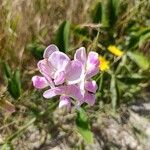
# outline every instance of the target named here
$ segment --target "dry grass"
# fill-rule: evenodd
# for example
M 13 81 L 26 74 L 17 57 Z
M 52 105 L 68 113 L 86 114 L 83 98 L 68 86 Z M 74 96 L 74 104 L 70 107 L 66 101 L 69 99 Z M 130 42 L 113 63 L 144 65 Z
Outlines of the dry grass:
M 2 59 L 5 59 L 12 63 L 12 59 L 13 60 L 13 64 L 17 64 L 23 61 L 23 55 L 29 54 L 26 51 L 26 44 L 34 40 L 37 40 L 41 42 L 46 45 L 47 45 L 52 42 L 53 35 L 59 23 L 63 20 L 69 20 L 72 22 L 77 24 L 82 23 L 88 20 L 88 9 L 92 1 L 90 0 L 86 1 L 84 0 L 80 1 L 76 1 L 70 0 L 71 1 L 63 0 L 31 0 L 33 1 L 27 0 L 16 0 L 12 1 L 6 0 L 2 0 L 0 6 L 0 17 L 1 15 L 0 22 L 0 55 Z

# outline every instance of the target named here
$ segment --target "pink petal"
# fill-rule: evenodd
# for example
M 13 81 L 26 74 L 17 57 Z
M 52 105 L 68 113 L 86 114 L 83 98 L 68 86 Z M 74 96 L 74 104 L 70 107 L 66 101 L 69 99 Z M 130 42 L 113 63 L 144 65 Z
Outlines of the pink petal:
M 49 57 L 53 52 L 58 51 L 59 51 L 58 47 L 56 45 L 52 44 L 48 46 L 45 50 L 43 56 L 43 58 L 49 58 Z
M 88 79 L 92 77 L 98 73 L 99 71 L 99 65 L 100 61 L 99 63 L 98 53 L 94 52 L 91 51 L 88 56 L 87 64 L 86 69 L 86 76 Z
M 55 77 L 54 81 L 55 85 L 59 85 L 64 83 L 65 79 L 65 75 L 64 71 L 59 72 L 57 73 L 56 71 L 55 76 Z
M 53 52 L 50 56 L 48 60 L 55 69 L 60 71 L 65 70 L 66 66 L 68 65 L 70 61 L 69 57 L 65 54 L 61 52 L 57 51 Z
M 95 103 L 95 98 L 96 100 L 95 94 L 89 93 L 90 92 L 85 92 L 84 98 L 85 102 L 89 104 L 91 106 L 93 106 Z
M 79 101 L 83 101 L 83 96 L 80 89 L 77 85 L 70 85 L 66 86 L 65 94 L 69 96 L 70 97 L 71 97 L 76 100 Z
M 94 81 L 86 81 L 85 84 L 85 89 L 90 92 L 95 93 L 98 87 L 97 86 L 96 81 L 92 80 Z
M 86 73 L 86 78 L 89 79 L 96 75 L 97 73 L 98 75 L 99 69 L 100 68 L 94 67 L 90 67 Z
M 54 73 L 55 73 L 53 68 L 49 65 L 46 59 L 44 59 L 38 62 L 38 66 L 39 70 L 44 77 L 46 78 L 52 88 L 54 85 L 52 81 L 52 77 Z
M 67 86 L 61 86 L 50 89 L 44 92 L 43 95 L 45 98 L 51 98 L 58 95 L 65 95 L 73 98 L 79 101 L 83 101 L 83 95 L 82 95 L 80 90 L 78 86 L 74 85 L 69 85 Z
M 83 66 L 81 62 L 77 60 L 72 60 L 74 61 L 70 61 L 72 62 L 67 66 L 66 71 L 66 79 L 68 84 L 75 84 L 79 82 L 80 82 L 82 76 L 83 70 Z
M 93 51 L 91 51 L 90 53 L 89 51 L 87 62 L 87 66 L 89 64 L 90 66 L 91 64 L 95 66 L 99 66 L 99 60 L 98 53 L 97 53 Z
M 42 89 L 48 86 L 48 83 L 46 79 L 44 78 L 46 77 L 34 76 L 32 78 L 33 86 L 38 89 Z
M 67 96 L 62 96 L 60 97 L 59 108 L 65 107 L 63 106 L 67 107 L 68 110 L 72 109 L 71 108 L 71 99 Z
M 86 62 L 86 51 L 84 47 L 80 47 L 82 48 L 77 49 L 75 54 L 74 59 L 80 61 L 84 66 Z
M 43 94 L 43 97 L 49 99 L 47 98 L 51 98 L 55 96 L 60 95 L 65 93 L 65 89 L 62 85 L 61 87 L 55 87 L 45 91 Z

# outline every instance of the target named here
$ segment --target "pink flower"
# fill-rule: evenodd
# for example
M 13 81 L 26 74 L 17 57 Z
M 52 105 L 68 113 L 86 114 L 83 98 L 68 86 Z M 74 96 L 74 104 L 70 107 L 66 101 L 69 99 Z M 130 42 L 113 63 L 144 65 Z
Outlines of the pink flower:
M 53 81 L 53 82 L 55 85 L 59 85 L 64 83 L 65 79 L 65 77 L 66 71 L 65 73 L 66 68 L 70 63 L 70 58 L 65 54 L 59 51 L 59 50 L 56 45 L 51 44 L 53 45 L 48 46 L 44 52 L 44 56 L 43 54 L 44 59 L 40 61 L 39 60 L 38 67 L 41 73 L 45 76 L 48 81 L 54 80 Z M 51 85 L 53 88 L 52 84 Z
M 73 60 L 71 61 L 69 57 L 65 54 L 59 51 L 59 50 L 56 46 L 52 44 L 46 48 L 43 55 L 44 59 L 39 61 L 37 66 L 40 72 L 43 76 L 37 76 L 37 75 L 32 77 L 32 81 L 35 88 L 39 89 L 43 89 L 49 86 L 51 89 L 44 92 L 43 96 L 46 98 L 50 98 L 54 96 L 50 95 L 52 94 L 52 92 L 56 94 L 55 96 L 58 95 L 62 95 L 60 98 L 60 102 L 59 106 L 61 107 L 65 105 L 66 105 L 69 107 L 71 106 L 71 102 L 70 97 L 77 99 L 78 101 L 82 101 L 83 97 L 81 94 L 79 87 L 77 85 L 67 85 L 59 86 L 65 83 L 63 82 L 72 82 L 75 84 L 77 79 L 80 78 L 82 70 L 82 64 L 77 60 Z M 57 93 L 58 91 L 59 89 L 59 93 Z M 76 95 L 76 96 L 74 95 L 75 93 Z
M 40 89 L 48 86 L 52 87 L 63 84 L 65 81 L 69 83 L 72 82 L 75 84 L 77 79 L 80 78 L 82 70 L 82 63 L 77 60 L 73 60 L 71 61 L 69 57 L 65 54 L 59 51 L 59 49 L 53 44 L 49 46 L 48 46 L 44 52 L 44 56 L 43 54 L 44 59 L 39 61 L 38 64 L 38 66 L 39 70 L 44 77 L 44 78 L 40 76 L 35 76 L 32 78 L 33 84 L 36 88 Z
M 88 56 L 86 56 L 85 48 L 82 47 L 76 51 L 75 55 L 74 60 L 70 60 L 70 58 L 65 54 L 59 51 L 58 47 L 53 44 L 46 48 L 43 55 L 44 59 L 38 62 L 38 66 L 39 70 L 42 75 L 43 76 L 34 76 L 32 79 L 33 84 L 35 88 L 40 89 L 47 88 L 45 87 L 50 87 L 50 89 L 45 91 L 42 95 L 46 98 L 51 98 L 55 96 L 60 95 L 60 100 L 59 107 L 67 106 L 68 109 L 72 108 L 71 107 L 71 98 L 75 99 L 78 101 L 78 105 L 80 105 L 84 102 L 86 102 L 92 106 L 95 102 L 95 93 L 97 89 L 97 86 L 95 81 L 91 79 L 92 77 L 98 73 L 99 69 L 99 63 L 98 54 L 95 52 L 90 52 Z
M 44 59 L 39 61 L 37 65 L 40 72 L 43 76 L 43 77 L 40 76 L 36 76 L 32 77 L 32 81 L 35 88 L 40 89 L 42 89 L 48 86 L 52 87 L 50 88 L 54 87 L 53 77 L 54 75 L 54 70 L 51 66 L 51 65 L 48 61 L 49 56 L 54 52 L 57 51 L 59 51 L 57 47 L 58 46 L 56 46 L 52 44 L 53 45 L 48 46 L 45 50 L 43 55 Z
M 90 105 L 94 105 L 95 101 L 95 95 L 97 88 L 97 86 L 96 81 L 92 80 L 91 78 L 96 75 L 99 71 L 99 62 L 98 55 L 97 53 L 92 51 L 90 52 L 89 53 L 87 57 L 85 49 L 86 48 L 82 47 L 78 49 L 77 50 L 75 54 L 74 59 L 75 60 L 77 60 L 81 62 L 82 64 L 82 71 L 83 69 L 82 75 L 80 79 L 80 82 L 78 84 L 82 93 L 84 96 L 84 102 L 88 103 Z

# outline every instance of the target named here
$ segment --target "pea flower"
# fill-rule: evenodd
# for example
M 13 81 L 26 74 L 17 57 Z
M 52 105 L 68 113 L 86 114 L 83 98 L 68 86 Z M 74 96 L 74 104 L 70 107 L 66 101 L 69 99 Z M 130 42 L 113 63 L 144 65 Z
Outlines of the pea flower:
M 74 59 L 75 60 L 77 60 L 81 62 L 82 64 L 82 73 L 81 78 L 78 84 L 82 93 L 82 94 L 84 98 L 84 102 L 88 103 L 90 105 L 94 105 L 95 101 L 95 95 L 97 88 L 97 86 L 96 81 L 91 79 L 94 75 L 95 76 L 99 71 L 99 58 L 97 53 L 93 51 L 89 52 L 88 56 L 87 57 L 85 49 L 86 48 L 82 47 L 78 49 L 75 54 Z
M 47 90 L 43 93 L 43 97 L 48 99 L 58 95 L 60 96 L 60 100 L 59 107 L 67 106 L 68 109 L 72 108 L 71 107 L 71 100 L 72 98 L 77 100 L 78 105 L 80 105 L 84 102 L 86 102 L 91 105 L 93 105 L 95 101 L 95 94 L 97 87 L 96 82 L 90 78 L 92 77 L 98 73 L 99 69 L 98 70 L 99 66 L 98 54 L 95 52 L 90 52 L 87 58 L 86 59 L 86 55 L 85 48 L 82 47 L 76 51 L 76 53 L 74 57 L 74 60 L 70 60 L 70 58 L 65 54 L 59 51 L 58 47 L 56 45 L 52 44 L 45 49 L 43 56 L 44 59 L 39 61 L 37 66 L 42 76 L 37 76 L 37 75 L 32 78 L 32 81 L 35 88 L 39 89 L 43 89 L 47 87 L 51 88 Z
M 62 95 L 60 98 L 60 102 L 59 106 L 61 107 L 65 105 L 69 106 L 68 107 L 69 109 L 71 102 L 70 97 L 71 97 L 78 100 L 78 101 L 82 101 L 83 97 L 81 94 L 79 87 L 76 85 L 69 85 L 59 86 L 57 85 L 61 85 L 65 82 L 71 83 L 71 82 L 75 84 L 77 79 L 80 77 L 82 70 L 82 65 L 79 61 L 75 60 L 73 60 L 71 61 L 69 57 L 65 54 L 59 51 L 58 47 L 53 44 L 52 44 L 45 49 L 43 56 L 44 59 L 39 61 L 37 65 L 40 72 L 43 76 L 37 76 L 37 75 L 32 77 L 32 81 L 35 88 L 39 89 L 43 89 L 47 87 L 50 87 L 50 90 L 45 91 L 43 95 L 45 98 L 49 98 L 53 97 L 57 95 Z
M 65 81 L 69 83 L 71 83 L 73 80 L 74 85 L 77 81 L 76 80 L 81 76 L 82 68 L 82 64 L 77 60 L 73 60 L 71 61 L 69 57 L 65 54 L 59 51 L 58 47 L 53 44 L 46 48 L 43 55 L 44 59 L 39 61 L 37 65 L 39 70 L 44 77 L 39 76 L 35 76 L 32 78 L 33 84 L 36 88 L 41 89 L 42 89 L 48 86 L 48 84 L 51 88 L 55 86 L 63 84 Z

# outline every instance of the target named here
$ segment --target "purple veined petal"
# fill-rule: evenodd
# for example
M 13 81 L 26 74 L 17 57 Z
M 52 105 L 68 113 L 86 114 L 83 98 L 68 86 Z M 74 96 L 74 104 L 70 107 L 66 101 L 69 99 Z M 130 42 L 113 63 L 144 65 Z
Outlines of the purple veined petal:
M 67 65 L 66 72 L 66 79 L 68 84 L 75 84 L 80 82 L 82 77 L 83 71 L 83 66 L 81 62 L 77 60 L 73 60 L 73 62 L 72 60 L 68 66 Z
M 97 53 L 93 51 L 91 51 L 90 53 L 89 51 L 87 62 L 87 66 L 90 65 L 99 66 L 99 60 L 98 53 Z
M 55 87 L 45 91 L 43 94 L 43 97 L 48 99 L 49 98 L 55 97 L 55 96 L 64 94 L 65 93 L 65 89 L 67 89 L 63 86 L 58 86 L 60 87 Z
M 88 56 L 88 58 L 86 66 L 86 78 L 90 79 L 92 77 L 98 73 L 99 71 L 99 65 L 100 61 L 99 63 L 98 53 L 94 52 L 91 51 Z
M 99 73 L 99 68 L 98 67 L 94 67 L 94 65 L 92 68 L 92 66 L 89 68 L 88 69 L 86 72 L 86 79 L 90 79 L 94 76 Z
M 48 60 L 51 64 L 56 70 L 61 71 L 65 70 L 65 69 L 70 62 L 70 58 L 65 54 L 59 51 L 54 51 L 56 52 L 53 52 L 50 56 Z
M 49 65 L 46 59 L 41 60 L 39 61 L 37 67 L 38 65 L 39 70 L 41 73 L 46 79 L 52 88 L 53 86 L 54 88 L 54 84 L 52 80 L 52 77 L 55 72 L 53 67 Z
M 58 51 L 59 51 L 58 47 L 56 45 L 52 44 L 48 46 L 45 50 L 43 56 L 43 58 L 49 58 L 49 57 L 53 52 Z
M 85 89 L 90 92 L 95 93 L 98 87 L 95 80 L 90 80 L 92 81 L 86 81 L 85 84 Z
M 65 95 L 71 97 L 76 100 L 79 101 L 83 101 L 83 95 L 82 95 L 80 90 L 78 86 L 74 85 L 68 85 L 66 86 L 61 86 L 53 88 L 48 90 L 43 93 L 43 97 L 47 98 L 51 98 L 58 95 Z
M 32 78 L 33 86 L 38 89 L 42 89 L 48 86 L 49 85 L 46 79 L 44 78 L 46 77 L 37 76 L 33 76 Z
M 46 59 L 42 59 L 44 60 L 40 60 L 37 65 L 39 70 L 41 73 L 42 74 L 45 76 L 45 75 L 49 75 L 50 78 L 51 76 L 51 75 L 55 73 L 55 70 L 54 69 Z
M 67 107 L 68 111 L 72 110 L 71 109 L 71 101 L 70 97 L 63 95 L 64 96 L 60 96 L 59 108 L 66 107 Z
M 71 97 L 76 100 L 82 102 L 83 100 L 83 96 L 80 89 L 77 85 L 68 85 L 66 86 L 65 95 L 69 95 L 67 96 Z
M 55 74 L 54 81 L 55 85 L 59 85 L 64 83 L 65 79 L 65 72 L 63 71 L 59 72 L 56 72 Z
M 84 47 L 80 47 L 82 48 L 77 49 L 75 55 L 74 56 L 74 60 L 78 60 L 79 61 L 84 65 L 85 65 L 87 57 L 86 59 L 86 51 Z
M 89 93 L 90 92 L 85 92 L 84 98 L 85 102 L 89 104 L 91 106 L 93 106 L 95 104 L 95 100 L 96 98 L 95 94 Z

